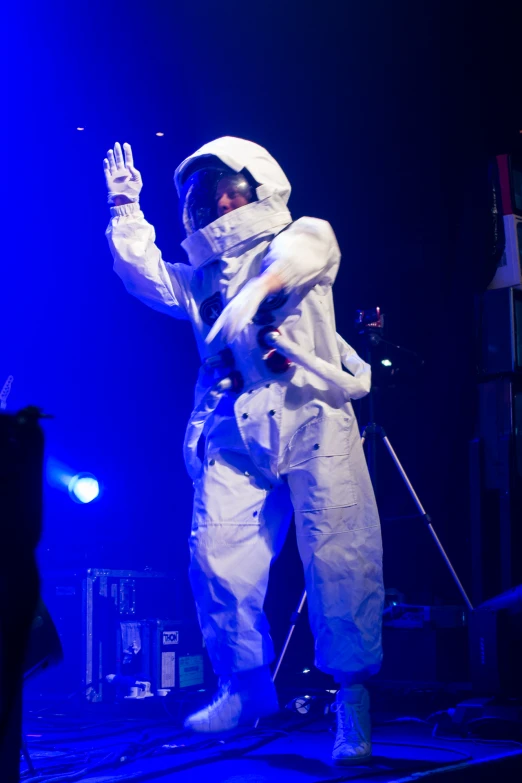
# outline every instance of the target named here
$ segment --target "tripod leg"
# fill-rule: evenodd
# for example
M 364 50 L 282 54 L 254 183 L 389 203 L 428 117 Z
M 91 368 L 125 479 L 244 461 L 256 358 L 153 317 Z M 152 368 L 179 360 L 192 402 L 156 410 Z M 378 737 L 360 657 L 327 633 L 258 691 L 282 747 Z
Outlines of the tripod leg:
M 297 609 L 291 617 L 290 626 L 284 645 L 277 661 L 276 667 L 273 676 L 273 680 L 275 681 L 290 642 L 298 620 L 306 602 L 307 594 L 305 589 L 302 595 Z M 255 724 L 254 728 L 257 728 L 260 719 L 258 718 Z
M 307 596 L 306 591 L 304 591 L 297 609 L 291 617 L 291 625 L 284 645 L 277 662 L 273 677 L 274 682 L 277 676 L 291 639 L 297 622 L 305 604 Z
M 386 435 L 382 432 L 382 439 L 410 494 L 432 537 L 446 565 L 449 570 L 456 585 L 468 609 L 472 612 L 473 606 L 456 572 L 433 527 L 429 516 L 423 507 L 412 485 L 389 440 Z
M 27 746 L 25 739 L 22 736 L 21 743 L 21 750 L 31 775 L 35 775 L 35 769 L 32 762 Z

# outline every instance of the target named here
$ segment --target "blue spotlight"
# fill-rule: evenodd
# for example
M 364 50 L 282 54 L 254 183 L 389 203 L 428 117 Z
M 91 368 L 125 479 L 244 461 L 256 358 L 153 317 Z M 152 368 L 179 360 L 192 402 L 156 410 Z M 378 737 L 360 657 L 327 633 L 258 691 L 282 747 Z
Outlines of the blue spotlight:
M 86 473 L 81 473 L 72 477 L 68 485 L 68 489 L 71 499 L 78 503 L 85 504 L 92 502 L 100 495 L 100 487 L 98 481 L 92 474 Z

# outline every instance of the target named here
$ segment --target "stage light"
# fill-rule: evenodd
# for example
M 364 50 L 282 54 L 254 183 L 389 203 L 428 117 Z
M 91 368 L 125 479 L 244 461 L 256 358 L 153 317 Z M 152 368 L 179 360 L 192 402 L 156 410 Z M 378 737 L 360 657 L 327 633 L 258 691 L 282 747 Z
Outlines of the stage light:
M 78 503 L 85 504 L 92 502 L 100 495 L 100 487 L 98 481 L 92 474 L 85 473 L 81 473 L 72 477 L 68 485 L 68 489 L 71 499 Z
M 310 669 L 309 668 L 305 668 L 304 670 L 303 668 L 303 673 L 305 674 L 310 673 Z
M 391 360 L 387 359 L 383 359 L 381 362 L 382 365 L 386 367 L 391 367 L 392 365 L 392 364 Z
M 79 131 L 83 131 L 86 129 L 83 127 L 77 127 L 76 130 Z
M 68 493 L 69 497 L 77 503 L 84 504 L 92 502 L 101 494 L 102 488 L 100 484 L 93 474 L 86 472 L 79 472 L 74 468 L 60 461 L 53 457 L 48 457 L 46 464 L 46 476 L 48 484 L 52 487 L 61 491 Z
M 162 132 L 158 132 L 157 131 L 156 136 L 160 137 L 163 137 L 165 134 Z

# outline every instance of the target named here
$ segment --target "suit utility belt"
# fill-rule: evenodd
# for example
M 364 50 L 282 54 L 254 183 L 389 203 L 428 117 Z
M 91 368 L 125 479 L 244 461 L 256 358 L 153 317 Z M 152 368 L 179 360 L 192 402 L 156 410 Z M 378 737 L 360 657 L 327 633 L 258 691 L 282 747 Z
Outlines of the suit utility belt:
M 371 368 L 341 336 L 337 333 L 337 344 L 341 363 L 347 372 L 301 348 L 294 342 L 285 337 L 279 330 L 267 325 L 259 333 L 258 338 L 261 348 L 265 351 L 263 357 L 270 372 L 283 375 L 295 364 L 341 390 L 347 401 L 360 398 L 369 393 L 371 385 Z M 241 374 L 234 368 L 235 364 L 232 352 L 228 347 L 217 354 L 206 359 L 203 366 L 210 372 L 217 369 L 229 371 L 227 375 L 210 387 L 192 413 L 187 428 L 184 441 L 184 458 L 190 476 L 194 481 L 201 476 L 202 464 L 197 454 L 198 443 L 206 423 L 215 411 L 222 397 L 226 394 L 240 395 L 244 387 L 244 380 Z

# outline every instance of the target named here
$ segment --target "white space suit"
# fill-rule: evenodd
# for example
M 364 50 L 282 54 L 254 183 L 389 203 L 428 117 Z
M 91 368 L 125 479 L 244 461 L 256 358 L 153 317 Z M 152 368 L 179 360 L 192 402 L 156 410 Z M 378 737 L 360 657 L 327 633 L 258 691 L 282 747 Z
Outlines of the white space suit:
M 308 594 L 310 620 L 315 640 L 316 666 L 340 678 L 348 672 L 356 683 L 379 669 L 381 658 L 381 619 L 383 600 L 381 539 L 378 515 L 354 413 L 346 390 L 295 363 L 285 373 L 271 371 L 257 337 L 264 327 L 276 329 L 303 352 L 315 356 L 340 376 L 341 362 L 331 291 L 341 256 L 330 224 L 307 216 L 293 222 L 286 205 L 291 187 L 276 161 L 259 145 L 229 136 L 207 144 L 179 166 L 175 178 L 179 193 L 184 173 L 200 157 L 213 155 L 237 173 L 246 168 L 257 183 L 256 201 L 220 217 L 182 242 L 191 265 L 165 263 L 155 243 L 155 233 L 136 203 L 113 207 L 107 234 L 117 272 L 129 292 L 157 310 L 192 322 L 202 361 L 225 347 L 218 336 L 209 347 L 204 340 L 219 314 L 249 280 L 269 268 L 282 278 L 284 290 L 264 301 L 252 320 L 229 347 L 244 384 L 241 394 L 223 396 L 205 424 L 206 452 L 202 466 L 195 461 L 188 465 L 196 487 L 190 543 L 191 559 L 190 575 L 204 637 L 216 673 L 222 676 L 263 666 L 272 661 L 274 653 L 263 608 L 270 564 L 281 548 L 293 510 Z M 203 366 L 196 391 L 197 406 L 218 376 Z

